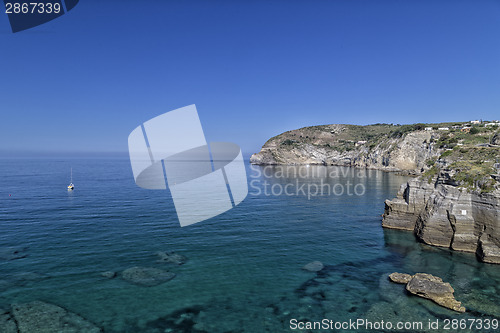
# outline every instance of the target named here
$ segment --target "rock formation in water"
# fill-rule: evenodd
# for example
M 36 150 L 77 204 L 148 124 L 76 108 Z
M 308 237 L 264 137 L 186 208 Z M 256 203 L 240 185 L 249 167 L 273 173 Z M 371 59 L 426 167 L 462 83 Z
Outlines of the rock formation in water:
M 12 305 L 10 311 L 0 314 L 0 332 L 5 333 L 54 333 L 52 332 L 68 333 L 83 332 L 94 333 L 103 332 L 100 328 L 78 315 L 58 306 L 40 301 L 34 301 L 29 303 Z
M 147 286 L 149 287 L 158 285 L 166 282 L 174 278 L 177 274 L 160 269 L 145 267 L 132 267 L 123 271 L 121 276 L 125 280 L 131 283 L 143 286 Z
M 303 269 L 310 272 L 317 272 L 321 271 L 324 267 L 323 263 L 319 261 L 314 261 L 305 265 L 302 269 Z
M 408 274 L 395 272 L 389 275 L 389 280 L 396 283 L 403 284 L 407 284 L 412 278 L 412 276 Z
M 467 310 L 461 304 L 461 302 L 457 301 L 454 296 L 454 290 L 449 283 L 444 282 L 441 278 L 428 274 L 422 273 L 418 273 L 412 276 L 408 274 L 400 273 L 393 273 L 388 276 L 390 280 L 396 283 L 406 284 L 406 290 L 412 294 L 434 301 L 437 304 L 446 308 L 459 312 L 464 312 Z
M 100 276 L 105 278 L 112 279 L 116 277 L 118 275 L 117 272 L 113 271 L 106 271 L 101 273 L 100 272 Z
M 158 262 L 169 263 L 180 265 L 182 265 L 187 261 L 187 257 L 181 255 L 174 252 L 169 252 L 159 251 L 155 254 L 159 257 Z

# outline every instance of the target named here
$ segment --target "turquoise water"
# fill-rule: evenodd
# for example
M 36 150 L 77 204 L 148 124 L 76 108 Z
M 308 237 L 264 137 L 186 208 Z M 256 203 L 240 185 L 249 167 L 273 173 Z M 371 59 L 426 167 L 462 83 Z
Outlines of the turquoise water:
M 248 197 L 237 207 L 217 217 L 188 227 L 180 228 L 168 191 L 142 190 L 135 185 L 128 160 L 83 159 L 59 160 L 55 159 L 21 160 L 7 159 L 0 162 L 0 247 L 26 247 L 26 258 L 0 261 L 0 308 L 10 304 L 40 300 L 56 304 L 76 313 L 102 327 L 105 332 L 289 332 L 289 320 L 317 321 L 326 318 L 337 321 L 362 318 L 389 321 L 423 321 L 450 318 L 500 318 L 500 266 L 478 263 L 473 254 L 458 253 L 417 243 L 412 233 L 382 229 L 380 225 L 385 199 L 394 197 L 405 177 L 383 172 L 319 166 L 303 167 L 248 167 L 249 181 L 253 181 Z M 455 288 L 455 295 L 470 311 L 462 315 L 442 308 L 426 300 L 405 295 L 403 286 L 387 282 L 387 274 L 395 271 L 408 273 L 425 272 L 440 276 Z M 170 270 L 178 275 L 172 280 L 152 288 L 128 283 L 120 278 L 109 279 L 99 276 L 104 271 L 120 271 L 133 266 L 155 267 Z M 336 186 L 336 194 L 308 196 L 294 190 L 302 184 Z M 157 262 L 156 251 L 174 251 L 189 258 L 182 266 Z M 320 260 L 326 267 L 318 273 L 303 271 L 302 266 L 314 260 Z M 292 195 L 266 195 L 264 181 L 277 192 L 289 183 Z M 75 191 L 67 192 L 70 166 L 73 168 Z M 348 184 L 356 185 L 361 195 L 347 193 Z M 308 173 L 300 175 L 298 169 Z

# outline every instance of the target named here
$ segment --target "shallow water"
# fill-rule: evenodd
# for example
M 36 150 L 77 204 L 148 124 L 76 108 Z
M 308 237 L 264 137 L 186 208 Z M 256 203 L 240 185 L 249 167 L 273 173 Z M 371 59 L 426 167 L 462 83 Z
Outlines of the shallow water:
M 27 258 L 0 261 L 0 306 L 36 300 L 50 302 L 77 313 L 110 332 L 290 332 L 289 319 L 317 321 L 326 318 L 337 321 L 362 318 L 389 321 L 422 321 L 426 325 L 429 320 L 500 317 L 500 266 L 478 263 L 473 254 L 458 253 L 417 243 L 412 233 L 381 229 L 381 220 L 385 199 L 392 198 L 406 178 L 389 173 L 333 167 L 247 167 L 250 184 L 249 196 L 237 207 L 212 219 L 181 229 L 168 191 L 140 189 L 135 185 L 128 160 L 82 159 L 61 160 L 55 159 L 21 160 L 7 159 L 0 162 L 0 247 L 26 247 Z M 406 295 L 403 286 L 389 283 L 386 275 L 395 271 L 408 273 L 425 272 L 440 276 L 454 287 L 456 296 L 470 311 L 464 314 L 458 314 L 435 305 L 429 301 Z M 99 276 L 104 271 L 120 271 L 133 266 L 164 268 L 178 274 L 173 280 L 155 287 L 134 286 L 120 278 L 108 279 Z M 180 266 L 157 262 L 156 251 L 174 251 L 188 257 L 188 261 Z M 301 267 L 314 260 L 322 261 L 326 268 L 318 273 L 303 271 Z M 312 195 L 316 185 L 332 189 L 330 195 Z M 75 192 L 66 191 L 71 166 L 73 170 Z M 288 183 L 290 196 L 278 192 Z M 358 194 L 346 191 L 358 184 Z M 309 192 L 294 191 L 303 184 Z

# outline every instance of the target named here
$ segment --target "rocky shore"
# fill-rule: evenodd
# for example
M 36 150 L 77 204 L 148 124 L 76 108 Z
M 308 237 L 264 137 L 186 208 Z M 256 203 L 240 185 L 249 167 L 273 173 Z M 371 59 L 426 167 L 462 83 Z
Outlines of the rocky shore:
M 386 200 L 382 227 L 414 231 L 418 240 L 430 245 L 444 247 L 454 250 L 475 253 L 479 260 L 489 263 L 500 264 L 500 193 L 499 189 L 486 193 L 482 193 L 478 191 L 471 191 L 452 183 L 445 174 L 441 174 L 430 183 L 422 178 L 413 179 L 402 185 L 396 198 L 392 200 Z

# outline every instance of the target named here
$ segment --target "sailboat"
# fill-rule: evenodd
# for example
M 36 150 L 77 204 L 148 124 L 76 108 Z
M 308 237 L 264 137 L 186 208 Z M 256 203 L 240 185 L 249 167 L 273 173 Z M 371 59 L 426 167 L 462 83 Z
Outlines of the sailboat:
M 74 184 L 72 182 L 72 167 L 71 169 L 71 180 L 69 185 L 67 186 L 68 190 L 73 190 L 74 188 Z

